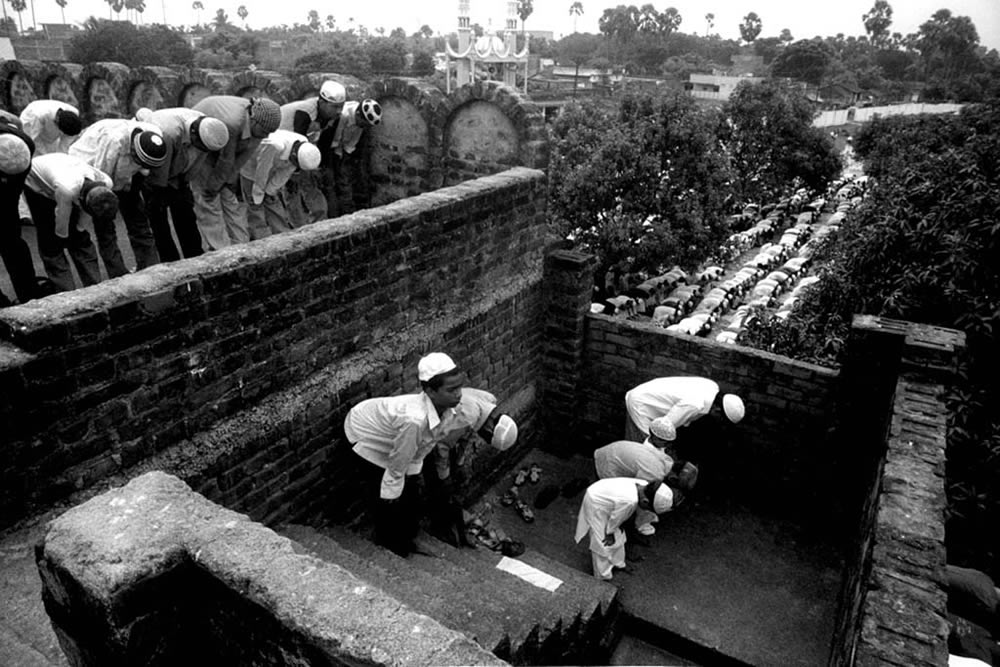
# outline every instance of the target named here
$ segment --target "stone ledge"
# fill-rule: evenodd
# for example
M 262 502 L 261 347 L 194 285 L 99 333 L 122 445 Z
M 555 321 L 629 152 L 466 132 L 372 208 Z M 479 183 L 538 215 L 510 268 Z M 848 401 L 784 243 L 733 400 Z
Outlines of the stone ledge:
M 320 656 L 331 664 L 410 665 L 506 664 L 461 634 L 444 627 L 338 567 L 309 556 L 294 554 L 291 541 L 241 515 L 210 503 L 177 478 L 154 471 L 72 509 L 51 522 L 37 553 L 45 602 L 64 648 L 72 659 L 84 656 L 95 664 L 146 664 L 151 656 L 135 653 L 151 646 L 147 635 L 142 642 L 134 633 L 165 632 L 198 633 L 187 640 L 211 643 L 202 648 L 217 656 L 241 634 L 246 641 L 264 641 L 252 627 L 241 627 L 227 611 L 231 593 L 262 611 L 281 631 L 265 638 L 274 655 L 294 660 L 298 656 Z M 203 573 L 222 586 L 194 589 L 190 600 L 184 596 L 186 571 Z M 164 594 L 172 596 L 179 607 L 148 625 Z M 213 613 L 207 624 L 186 626 L 185 608 L 197 616 Z M 220 599 L 205 599 L 206 594 L 219 588 L 228 594 Z M 156 583 L 173 582 L 166 589 Z

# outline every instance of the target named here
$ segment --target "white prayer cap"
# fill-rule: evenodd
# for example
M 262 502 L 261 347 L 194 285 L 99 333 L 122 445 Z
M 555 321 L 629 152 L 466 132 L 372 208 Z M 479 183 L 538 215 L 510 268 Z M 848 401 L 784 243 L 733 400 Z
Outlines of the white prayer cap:
M 346 89 L 340 82 L 329 80 L 323 83 L 319 92 L 319 97 L 328 102 L 343 104 L 346 100 Z
M 418 378 L 421 382 L 425 382 L 440 374 L 449 372 L 456 369 L 457 367 L 453 360 L 446 354 L 438 352 L 434 352 L 422 357 L 418 363 Z
M 745 412 L 745 408 L 744 403 L 740 397 L 734 394 L 725 394 L 723 398 L 723 409 L 726 416 L 733 424 L 738 423 L 743 419 Z
M 676 439 L 676 430 L 672 421 L 665 416 L 652 420 L 649 426 L 650 434 L 666 441 L 672 441 Z
M 297 158 L 299 168 L 304 171 L 316 170 L 320 166 L 321 160 L 321 154 L 319 149 L 314 145 L 310 143 L 303 143 L 298 147 Z
M 493 431 L 493 436 L 491 440 L 491 445 L 500 451 L 504 451 L 514 445 L 517 439 L 518 433 L 518 428 L 516 423 L 509 415 L 504 414 L 499 417 Z
M 670 510 L 673 504 L 673 493 L 669 486 L 665 484 L 660 484 L 659 488 L 655 492 L 653 504 L 653 509 L 655 513 L 660 514 Z

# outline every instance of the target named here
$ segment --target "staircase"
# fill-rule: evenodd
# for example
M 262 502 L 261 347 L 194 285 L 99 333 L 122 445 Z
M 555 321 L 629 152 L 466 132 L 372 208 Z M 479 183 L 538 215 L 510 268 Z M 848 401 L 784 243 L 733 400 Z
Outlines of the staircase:
M 516 559 L 563 581 L 552 593 L 496 567 L 503 556 L 486 548 L 459 549 L 423 533 L 417 540 L 421 552 L 404 559 L 344 527 L 315 528 L 299 525 L 285 525 L 276 530 L 295 542 L 302 551 L 334 563 L 448 627 L 466 634 L 499 658 L 514 664 L 605 664 L 618 634 L 619 607 L 616 587 L 529 550 Z

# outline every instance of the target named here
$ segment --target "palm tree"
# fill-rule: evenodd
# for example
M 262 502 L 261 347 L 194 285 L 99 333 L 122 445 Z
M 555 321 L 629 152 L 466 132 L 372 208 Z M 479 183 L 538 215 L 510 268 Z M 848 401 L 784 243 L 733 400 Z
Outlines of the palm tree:
M 61 11 L 62 23 L 64 24 L 66 23 L 64 10 L 69 0 L 55 0 L 57 5 L 59 6 Z
M 18 15 L 19 33 L 23 33 L 22 12 L 27 9 L 27 5 L 25 0 L 10 0 L 10 4 L 14 10 Z
M 714 21 L 715 17 L 714 13 L 708 13 L 705 15 L 706 25 L 706 37 L 707 37 L 711 29 L 714 25 Z
M 248 11 L 245 5 L 240 5 L 238 8 L 237 13 L 241 20 L 242 21 L 244 30 L 246 29 L 246 19 L 248 15 Z
M 574 33 L 578 32 L 577 31 L 577 21 L 579 17 L 584 13 L 582 2 L 578 0 L 571 4 L 569 10 L 569 14 L 573 17 L 574 25 Z
M 201 24 L 200 19 L 200 13 L 204 8 L 203 3 L 199 0 L 195 0 L 192 4 L 192 8 L 196 13 L 196 24 L 199 25 Z
M 34 0 L 31 0 L 30 4 L 31 4 L 32 25 L 33 29 L 37 29 L 37 26 L 35 16 Z

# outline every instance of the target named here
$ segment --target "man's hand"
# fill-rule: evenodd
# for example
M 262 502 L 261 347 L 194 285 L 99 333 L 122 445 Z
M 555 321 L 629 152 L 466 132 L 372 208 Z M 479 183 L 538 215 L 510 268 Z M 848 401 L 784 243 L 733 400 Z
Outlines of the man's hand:
M 614 533 L 610 533 L 605 536 L 603 542 L 604 546 L 609 547 L 615 545 L 615 537 Z

